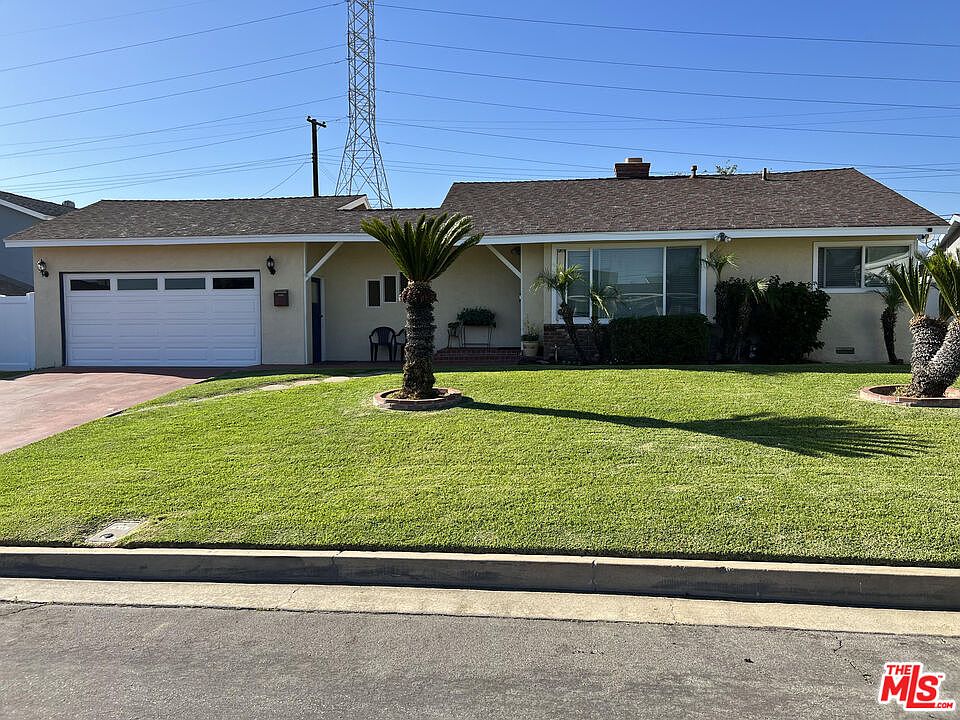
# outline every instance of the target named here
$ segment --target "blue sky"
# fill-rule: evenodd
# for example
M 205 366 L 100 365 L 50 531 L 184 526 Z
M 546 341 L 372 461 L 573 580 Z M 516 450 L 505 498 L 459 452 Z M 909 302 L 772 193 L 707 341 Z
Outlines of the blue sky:
M 451 181 L 606 176 L 623 156 L 644 156 L 658 175 L 735 162 L 743 172 L 855 165 L 941 215 L 960 211 L 960 44 L 947 48 L 953 3 L 833 2 L 780 3 L 487 1 L 483 3 L 396 0 L 377 4 L 379 137 L 395 206 L 424 206 L 438 204 Z M 321 0 L 240 0 L 0 1 L 0 189 L 84 205 L 101 198 L 175 198 L 307 195 L 310 191 L 308 112 L 330 124 L 320 135 L 322 193 L 333 192 L 346 125 L 345 4 Z M 109 52 L 97 51 L 288 13 L 286 17 Z M 722 34 L 844 38 L 868 42 L 835 42 L 730 36 Z M 591 24 L 600 28 L 521 21 L 515 18 Z M 499 16 L 501 20 L 444 13 L 436 10 Z

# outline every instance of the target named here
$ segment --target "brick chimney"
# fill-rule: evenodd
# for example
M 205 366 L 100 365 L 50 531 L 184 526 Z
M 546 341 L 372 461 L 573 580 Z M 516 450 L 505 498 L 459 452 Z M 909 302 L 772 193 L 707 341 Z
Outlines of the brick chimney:
M 624 162 L 615 164 L 615 174 L 618 179 L 629 179 L 648 178 L 650 171 L 650 162 L 644 162 L 642 158 L 626 158 Z

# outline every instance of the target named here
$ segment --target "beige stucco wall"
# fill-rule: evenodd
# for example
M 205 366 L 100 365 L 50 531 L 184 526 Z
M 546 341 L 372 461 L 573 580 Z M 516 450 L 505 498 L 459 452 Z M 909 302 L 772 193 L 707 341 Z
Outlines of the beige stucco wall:
M 298 364 L 313 356 L 308 307 L 305 303 L 303 273 L 332 248 L 332 244 L 273 243 L 255 244 L 64 248 L 34 249 L 34 260 L 45 259 L 51 277 L 35 279 L 36 297 L 37 357 L 40 368 L 62 365 L 60 274 L 75 272 L 130 272 L 260 270 L 262 319 L 262 362 L 273 364 Z M 471 248 L 434 285 L 439 298 L 436 310 L 436 345 L 441 349 L 447 342 L 446 326 L 463 307 L 488 306 L 498 315 L 493 346 L 516 346 L 525 323 L 537 328 L 554 321 L 550 293 L 530 290 L 537 274 L 551 265 L 556 247 L 546 242 L 520 245 L 518 255 L 509 245 L 497 248 L 523 274 L 519 279 L 486 247 Z M 398 272 L 389 255 L 376 243 L 344 243 L 315 274 L 324 284 L 325 359 L 333 361 L 360 360 L 368 357 L 368 334 L 378 324 L 400 329 L 404 323 L 403 303 L 389 303 L 373 309 L 366 306 L 366 280 Z M 812 357 L 827 362 L 881 362 L 886 360 L 879 319 L 882 306 L 880 299 L 870 291 L 861 293 L 837 293 L 831 296 L 831 314 L 821 335 L 826 347 Z M 725 247 L 737 254 L 738 269 L 728 270 L 725 276 L 760 277 L 777 274 L 784 280 L 812 281 L 814 238 L 738 239 Z M 901 357 L 909 357 L 908 313 L 904 312 L 898 325 L 898 351 Z M 714 314 L 714 276 L 705 270 L 707 315 Z M 290 290 L 290 308 L 273 308 L 272 296 L 274 289 Z M 898 238 L 837 239 L 823 238 L 819 242 L 865 242 Z M 266 256 L 274 256 L 278 273 L 272 276 L 265 271 Z M 836 347 L 855 347 L 854 355 L 837 355 Z
M 824 343 L 824 349 L 813 353 L 812 359 L 827 362 L 883 362 L 887 360 L 879 317 L 883 307 L 881 300 L 874 292 L 832 293 L 830 303 L 831 316 L 825 323 L 820 338 Z M 723 246 L 726 250 L 735 253 L 738 267 L 725 270 L 724 277 L 764 277 L 778 274 L 783 281 L 813 282 L 814 243 L 848 243 L 856 245 L 878 241 L 897 240 L 909 245 L 913 239 L 900 237 L 848 238 L 818 238 L 739 238 Z M 531 292 L 530 287 L 538 272 L 551 266 L 557 246 L 549 244 L 523 245 L 522 255 L 525 316 L 534 325 L 553 322 L 550 294 Z M 911 341 L 908 325 L 910 312 L 903 311 L 898 322 L 897 350 L 902 359 L 909 357 Z M 712 318 L 715 312 L 715 273 L 706 269 L 706 314 Z M 837 354 L 837 347 L 855 349 L 854 354 Z M 716 242 L 706 243 L 706 252 L 715 247 Z M 598 243 L 604 240 L 598 236 Z
M 325 361 L 360 360 L 369 357 L 369 334 L 375 327 L 383 325 L 399 330 L 406 323 L 403 303 L 386 303 L 370 309 L 366 301 L 366 280 L 397 273 L 397 267 L 386 251 L 377 243 L 344 243 L 314 275 L 323 280 L 324 307 Z M 520 281 L 486 246 L 467 250 L 447 272 L 432 284 L 439 298 L 435 310 L 437 329 L 435 339 L 437 349 L 445 347 L 447 340 L 447 323 L 455 320 L 458 312 L 465 307 L 485 306 L 496 312 L 496 325 L 491 342 L 495 346 L 510 347 L 518 345 L 521 330 L 520 315 Z M 308 246 L 308 268 L 317 262 L 330 246 Z M 517 259 L 507 246 L 500 251 L 516 265 Z
M 304 247 L 302 243 L 273 244 L 192 245 L 117 247 L 80 247 L 34 248 L 34 261 L 43 257 L 50 275 L 46 278 L 35 277 L 35 311 L 38 367 L 54 367 L 63 365 L 61 310 L 61 273 L 84 272 L 134 272 L 260 270 L 262 362 L 266 364 L 300 364 L 305 360 L 303 289 Z M 290 290 L 290 307 L 273 308 L 273 292 L 276 288 Z M 264 264 L 269 254 L 276 260 L 277 275 L 269 275 Z

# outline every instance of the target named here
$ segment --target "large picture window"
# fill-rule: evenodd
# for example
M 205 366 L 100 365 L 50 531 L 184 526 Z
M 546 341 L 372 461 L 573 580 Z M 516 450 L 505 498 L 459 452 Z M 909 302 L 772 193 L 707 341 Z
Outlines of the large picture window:
M 672 314 L 687 314 L 701 312 L 701 250 L 699 246 L 646 246 L 642 247 L 604 247 L 561 250 L 558 255 L 558 263 L 571 267 L 577 265 L 583 270 L 584 280 L 575 283 L 568 293 L 567 301 L 572 307 L 576 318 L 590 319 L 591 311 L 590 286 L 602 291 L 608 288 L 614 289 L 613 298 L 606 303 L 611 317 L 621 317 Z
M 816 282 L 823 290 L 857 290 L 880 287 L 884 284 L 884 269 L 891 264 L 902 264 L 907 261 L 912 249 L 909 244 L 847 245 L 840 246 L 818 246 L 817 251 L 817 263 Z

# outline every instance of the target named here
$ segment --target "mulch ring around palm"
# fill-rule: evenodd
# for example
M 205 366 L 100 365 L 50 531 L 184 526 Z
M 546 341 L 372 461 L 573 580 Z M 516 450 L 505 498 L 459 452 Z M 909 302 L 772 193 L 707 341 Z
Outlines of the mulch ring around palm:
M 436 396 L 431 398 L 420 399 L 399 398 L 400 389 L 396 388 L 378 393 L 374 397 L 374 402 L 377 407 L 389 410 L 412 411 L 429 411 L 445 409 L 460 404 L 465 399 L 461 391 L 453 388 L 435 388 Z
M 890 385 L 863 387 L 859 392 L 859 397 L 863 400 L 872 402 L 911 407 L 950 408 L 960 408 L 960 389 L 954 388 L 948 388 L 942 397 L 910 397 L 896 394 L 901 390 L 901 386 Z

